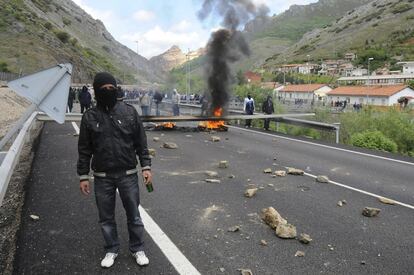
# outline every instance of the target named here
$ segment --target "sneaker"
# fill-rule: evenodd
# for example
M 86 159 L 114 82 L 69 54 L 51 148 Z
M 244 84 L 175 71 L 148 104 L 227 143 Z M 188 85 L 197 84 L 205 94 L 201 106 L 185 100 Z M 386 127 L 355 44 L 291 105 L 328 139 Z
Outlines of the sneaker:
M 137 264 L 141 266 L 144 266 L 149 264 L 149 260 L 146 256 L 144 252 L 145 251 L 137 251 L 139 252 L 132 253 L 132 255 L 136 260 Z
M 109 268 L 113 265 L 115 260 L 118 255 L 117 253 L 109 253 L 111 252 L 107 253 L 106 254 L 104 258 L 101 262 L 101 267 L 105 268 Z

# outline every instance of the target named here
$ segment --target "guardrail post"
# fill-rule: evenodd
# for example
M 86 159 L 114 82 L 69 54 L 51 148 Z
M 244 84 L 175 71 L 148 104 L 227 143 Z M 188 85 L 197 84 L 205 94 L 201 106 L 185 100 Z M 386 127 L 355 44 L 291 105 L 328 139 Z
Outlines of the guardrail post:
M 279 132 L 280 124 L 279 122 L 276 122 L 276 131 Z
M 332 123 L 337 126 L 335 130 L 336 136 L 336 144 L 339 144 L 340 126 L 340 123 Z

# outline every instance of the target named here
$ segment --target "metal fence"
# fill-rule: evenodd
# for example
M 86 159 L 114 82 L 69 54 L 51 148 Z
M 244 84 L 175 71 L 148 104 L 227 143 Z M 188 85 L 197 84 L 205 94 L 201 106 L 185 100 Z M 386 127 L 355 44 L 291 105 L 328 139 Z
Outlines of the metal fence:
M 0 81 L 10 81 L 15 79 L 18 78 L 18 75 L 13 73 L 5 72 L 0 72 Z

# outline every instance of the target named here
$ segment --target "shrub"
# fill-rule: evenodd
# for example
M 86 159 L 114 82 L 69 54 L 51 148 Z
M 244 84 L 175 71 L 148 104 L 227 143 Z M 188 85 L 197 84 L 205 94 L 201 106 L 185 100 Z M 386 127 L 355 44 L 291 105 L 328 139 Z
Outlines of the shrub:
M 383 151 L 392 152 L 394 153 L 397 152 L 397 144 L 393 141 L 385 136 L 382 132 L 378 131 L 365 131 L 365 132 L 354 134 L 351 138 L 351 144 L 354 146 L 371 149 L 379 150 Z
M 70 43 L 72 46 L 76 46 L 78 42 L 79 41 L 75 38 L 71 38 L 70 41 Z
M 401 3 L 399 4 L 392 9 L 392 13 L 396 14 L 405 12 L 413 8 L 412 7 L 410 4 L 406 3 Z
M 70 37 L 71 36 L 67 33 L 63 31 L 55 31 L 55 33 L 56 37 L 64 43 L 67 43 L 69 41 Z
M 49 30 L 53 29 L 52 28 L 52 24 L 50 22 L 46 22 L 44 25 L 45 28 Z
M 66 26 L 67 25 L 71 25 L 71 20 L 69 20 L 69 19 L 64 17 L 62 20 L 64 25 Z
M 8 64 L 5 62 L 0 62 L 0 72 L 10 72 L 9 67 L 8 69 Z

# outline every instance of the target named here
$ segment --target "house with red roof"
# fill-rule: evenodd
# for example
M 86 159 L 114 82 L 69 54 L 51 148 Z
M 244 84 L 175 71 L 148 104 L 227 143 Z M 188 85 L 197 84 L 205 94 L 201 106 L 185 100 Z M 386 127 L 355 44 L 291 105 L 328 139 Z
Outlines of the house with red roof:
M 280 89 L 278 89 L 278 96 L 285 100 L 290 101 L 302 100 L 305 103 L 310 103 L 312 100 L 317 101 L 322 101 L 326 94 L 332 90 L 328 85 L 324 84 L 303 84 L 299 85 L 288 85 L 284 86 Z
M 380 106 L 391 106 L 399 103 L 397 102 L 401 97 L 414 98 L 414 90 L 406 85 L 388 85 L 384 86 L 341 86 L 327 93 L 328 99 L 329 102 L 346 101 L 350 104 L 360 104 Z

